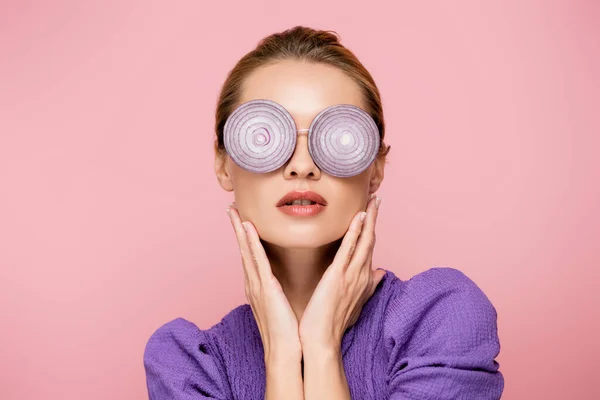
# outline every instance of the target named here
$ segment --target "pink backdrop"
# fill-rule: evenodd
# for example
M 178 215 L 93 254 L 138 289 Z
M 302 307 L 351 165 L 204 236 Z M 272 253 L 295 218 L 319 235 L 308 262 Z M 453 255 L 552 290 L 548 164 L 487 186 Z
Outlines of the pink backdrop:
M 0 399 L 142 399 L 147 397 L 142 357 L 147 338 L 162 324 L 181 315 L 207 329 L 235 306 L 244 303 L 243 276 L 233 233 L 224 210 L 233 197 L 220 189 L 213 173 L 213 114 L 218 90 L 230 68 L 265 35 L 299 24 L 337 31 L 372 73 L 382 92 L 391 151 L 383 188 L 375 263 L 405 279 L 434 266 L 445 265 L 460 269 L 482 288 L 499 312 L 500 366 L 506 380 L 504 399 L 600 399 L 597 368 L 599 356 L 598 321 L 600 167 L 595 156 L 600 148 L 599 97 L 600 89 L 599 6 L 592 1 L 445 2 L 371 1 L 233 2 L 118 0 L 100 1 L 0 1 Z

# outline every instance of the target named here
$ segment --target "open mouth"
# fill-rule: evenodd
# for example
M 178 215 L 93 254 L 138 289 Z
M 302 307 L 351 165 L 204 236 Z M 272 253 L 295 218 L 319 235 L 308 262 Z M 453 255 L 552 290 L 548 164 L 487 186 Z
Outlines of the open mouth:
M 310 200 L 302 199 L 297 199 L 299 200 L 294 200 L 290 202 L 285 203 L 284 206 L 293 206 L 291 205 L 298 206 L 306 206 L 318 204 L 315 202 Z
M 325 199 L 317 193 L 312 191 L 295 191 L 289 192 L 289 193 L 282 197 L 276 205 L 279 210 L 288 215 L 299 217 L 306 217 L 318 215 L 320 213 L 325 210 L 327 203 Z
M 324 198 L 317 193 L 312 191 L 291 191 L 284 196 L 278 201 L 276 205 L 277 207 L 288 206 L 309 206 L 318 204 L 324 206 L 328 205 Z

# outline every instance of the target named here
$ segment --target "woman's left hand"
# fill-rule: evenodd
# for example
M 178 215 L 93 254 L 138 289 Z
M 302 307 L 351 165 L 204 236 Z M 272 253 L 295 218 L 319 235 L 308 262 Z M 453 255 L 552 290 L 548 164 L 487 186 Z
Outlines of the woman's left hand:
M 375 243 L 375 226 L 380 198 L 373 196 L 368 204 L 365 218 L 361 222 L 361 217 L 365 212 L 358 213 L 353 219 L 345 235 L 333 261 L 323 275 L 303 313 L 299 326 L 299 333 L 303 351 L 313 349 L 319 350 L 332 348 L 339 349 L 345 330 L 356 322 L 363 306 L 372 295 L 375 289 L 385 274 L 385 270 L 372 270 L 372 256 Z

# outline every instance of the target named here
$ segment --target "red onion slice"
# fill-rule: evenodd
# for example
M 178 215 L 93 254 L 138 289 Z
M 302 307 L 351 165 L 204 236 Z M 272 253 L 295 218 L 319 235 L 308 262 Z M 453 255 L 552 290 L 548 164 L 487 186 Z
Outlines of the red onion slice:
M 224 144 L 227 152 L 236 164 L 247 171 L 255 173 L 264 173 L 273 171 L 283 166 L 292 155 L 296 145 L 296 128 L 294 120 L 284 107 L 273 101 L 262 99 L 257 99 L 243 103 L 236 108 L 226 121 L 224 128 Z
M 328 107 L 320 112 L 311 123 L 309 138 L 309 151 L 314 161 L 322 171 L 337 177 L 348 177 L 357 175 L 367 169 L 375 159 L 379 151 L 380 141 L 379 131 L 374 120 L 367 112 L 356 106 L 348 104 L 341 104 Z

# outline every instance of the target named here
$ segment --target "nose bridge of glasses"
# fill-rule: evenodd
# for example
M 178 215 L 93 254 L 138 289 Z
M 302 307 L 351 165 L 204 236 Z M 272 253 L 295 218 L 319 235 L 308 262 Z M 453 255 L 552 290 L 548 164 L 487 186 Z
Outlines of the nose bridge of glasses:
M 310 128 L 306 129 L 301 129 L 297 130 L 298 136 L 304 136 L 304 138 L 302 139 L 297 140 L 296 144 L 296 148 L 294 150 L 292 157 L 297 157 L 299 152 L 302 154 L 307 154 L 310 158 L 310 152 L 308 148 L 308 134 L 310 130 Z M 298 150 L 301 149 L 303 150 Z

